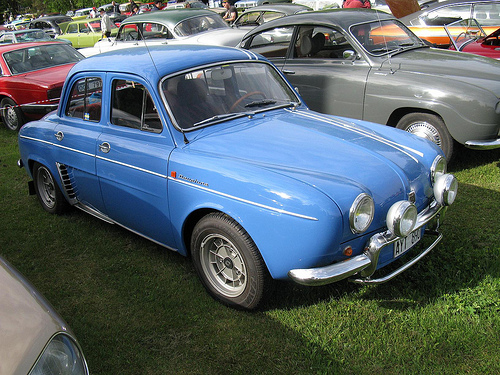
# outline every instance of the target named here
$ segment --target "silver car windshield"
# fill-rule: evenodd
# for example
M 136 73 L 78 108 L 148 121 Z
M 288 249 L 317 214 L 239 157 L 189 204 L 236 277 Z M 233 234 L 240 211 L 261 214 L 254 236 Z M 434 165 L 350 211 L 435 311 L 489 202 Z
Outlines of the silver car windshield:
M 179 128 L 185 130 L 216 123 L 226 120 L 273 109 L 281 107 L 296 106 L 300 103 L 299 99 L 287 84 L 270 64 L 259 62 L 245 62 L 219 65 L 174 76 L 163 80 L 162 85 L 163 94 L 170 114 Z
M 192 35 L 211 30 L 223 28 L 229 28 L 225 21 L 219 15 L 216 14 L 212 15 L 206 15 L 188 18 L 180 22 L 175 26 L 174 31 L 179 37 L 184 37 Z
M 426 46 L 421 40 L 401 23 L 395 20 L 377 20 L 379 21 L 355 25 L 350 28 L 351 33 L 368 53 L 375 56 L 379 56 L 396 52 L 400 52 L 412 48 Z

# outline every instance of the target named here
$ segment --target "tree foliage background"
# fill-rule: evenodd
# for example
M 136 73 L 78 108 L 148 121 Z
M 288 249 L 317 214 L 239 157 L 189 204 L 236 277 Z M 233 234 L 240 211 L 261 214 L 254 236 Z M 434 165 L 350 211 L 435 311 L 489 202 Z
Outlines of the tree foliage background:
M 111 2 L 111 0 L 103 0 L 102 2 L 91 0 L 53 0 L 49 1 L 45 0 L 21 0 L 17 1 L 11 0 L 0 0 L 0 9 L 2 13 L 10 13 L 14 14 L 31 13 L 38 15 L 42 13 L 51 13 L 55 12 L 64 14 L 66 11 L 96 6 L 100 6 Z

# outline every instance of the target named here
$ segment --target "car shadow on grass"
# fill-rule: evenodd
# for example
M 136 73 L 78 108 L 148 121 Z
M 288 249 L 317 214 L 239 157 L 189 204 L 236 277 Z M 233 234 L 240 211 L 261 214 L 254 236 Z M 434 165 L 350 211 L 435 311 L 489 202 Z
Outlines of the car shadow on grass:
M 500 149 L 486 150 L 473 150 L 465 147 L 461 145 L 455 145 L 455 149 L 453 158 L 448 165 L 448 170 L 453 173 L 454 172 L 461 171 L 467 169 L 473 168 L 494 162 L 496 162 L 496 164 L 500 169 Z

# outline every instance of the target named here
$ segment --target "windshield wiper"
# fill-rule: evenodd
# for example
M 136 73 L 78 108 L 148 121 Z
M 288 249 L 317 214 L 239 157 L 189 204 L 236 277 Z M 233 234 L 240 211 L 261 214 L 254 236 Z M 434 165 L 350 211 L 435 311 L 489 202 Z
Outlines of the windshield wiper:
M 415 44 L 411 43 L 413 44 L 402 44 L 401 47 L 395 50 L 390 52 L 391 55 L 399 54 L 399 53 L 408 51 L 421 48 L 430 48 L 430 46 L 423 44 Z M 406 47 L 410 47 L 411 48 L 406 48 Z
M 246 108 L 255 107 L 259 107 L 267 105 L 274 104 L 278 101 L 270 99 L 269 99 L 262 99 L 264 100 L 254 101 L 245 105 L 244 107 Z
M 192 125 L 194 126 L 194 127 L 206 124 L 212 122 L 221 120 L 229 118 L 234 118 L 243 116 L 251 114 L 254 114 L 251 112 L 238 112 L 236 113 L 230 113 L 215 115 L 211 117 L 198 122 Z

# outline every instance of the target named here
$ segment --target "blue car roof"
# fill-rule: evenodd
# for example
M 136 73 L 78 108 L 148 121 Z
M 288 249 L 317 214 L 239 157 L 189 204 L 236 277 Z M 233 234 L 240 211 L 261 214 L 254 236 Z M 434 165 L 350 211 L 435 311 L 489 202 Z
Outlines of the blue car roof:
M 248 51 L 230 47 L 191 45 L 170 45 L 143 47 L 128 48 L 100 54 L 82 60 L 75 65 L 70 72 L 69 75 L 73 74 L 79 71 L 87 71 L 135 73 L 139 72 L 145 77 L 161 77 L 184 70 L 196 67 L 219 62 L 241 60 L 267 60 L 261 56 Z

